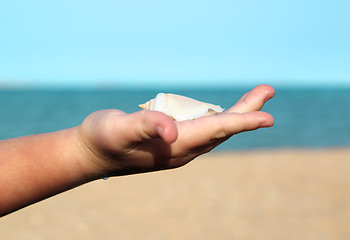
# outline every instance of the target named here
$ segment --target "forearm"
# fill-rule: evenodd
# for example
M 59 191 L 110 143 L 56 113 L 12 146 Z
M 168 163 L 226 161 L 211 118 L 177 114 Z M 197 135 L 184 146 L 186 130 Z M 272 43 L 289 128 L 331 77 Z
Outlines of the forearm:
M 73 128 L 55 132 L 29 136 L 0 141 L 0 216 L 4 215 L 36 202 L 85 183 L 91 180 L 89 174 L 84 168 L 81 163 L 82 158 L 78 139 L 77 128 Z

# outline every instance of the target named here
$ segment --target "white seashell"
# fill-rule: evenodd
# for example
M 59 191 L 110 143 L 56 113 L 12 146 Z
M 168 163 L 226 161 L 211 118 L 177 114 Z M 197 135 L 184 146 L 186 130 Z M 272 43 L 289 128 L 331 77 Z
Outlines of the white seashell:
M 171 94 L 160 93 L 154 98 L 144 104 L 139 105 L 142 109 L 147 110 L 153 110 L 162 112 L 173 118 L 174 120 L 179 121 L 188 120 L 197 118 L 208 115 L 214 115 L 224 111 L 219 105 L 215 105 L 199 101 L 194 99 L 179 95 Z

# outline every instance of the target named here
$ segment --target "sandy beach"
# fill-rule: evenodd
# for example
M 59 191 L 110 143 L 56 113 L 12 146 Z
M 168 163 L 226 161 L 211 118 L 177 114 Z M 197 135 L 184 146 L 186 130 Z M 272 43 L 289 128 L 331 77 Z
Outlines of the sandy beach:
M 278 150 L 264 150 L 245 152 L 211 153 L 199 158 L 182 168 L 160 172 L 113 178 L 93 182 L 51 198 L 4 217 L 0 219 L 0 239 L 24 239 L 28 240 L 48 239 L 52 240 L 59 239 L 106 239 L 151 240 L 206 239 L 309 239 L 350 239 L 350 149 L 318 149 L 314 150 L 300 149 L 282 149 Z

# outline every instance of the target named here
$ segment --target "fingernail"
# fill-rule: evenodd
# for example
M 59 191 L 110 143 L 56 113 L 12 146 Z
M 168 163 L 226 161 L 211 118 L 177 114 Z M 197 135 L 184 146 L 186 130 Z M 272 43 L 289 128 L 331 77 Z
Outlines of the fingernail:
M 159 136 L 162 137 L 164 134 L 164 129 L 160 126 L 156 126 L 156 130 Z
M 270 95 L 272 94 L 270 94 L 266 96 L 264 100 L 266 102 L 275 96 L 273 95 L 275 94 Z
M 264 127 L 271 127 L 273 124 L 271 122 L 267 121 L 262 123 L 258 126 L 261 127 L 263 128 Z

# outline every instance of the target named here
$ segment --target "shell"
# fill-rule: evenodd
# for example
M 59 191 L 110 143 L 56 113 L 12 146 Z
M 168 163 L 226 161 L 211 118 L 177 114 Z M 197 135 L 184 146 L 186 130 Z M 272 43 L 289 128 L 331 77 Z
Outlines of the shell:
M 220 113 L 224 111 L 219 105 L 215 105 L 208 103 L 203 102 L 187 97 L 179 95 L 167 93 L 167 94 L 163 93 L 159 93 L 155 98 L 143 104 L 139 105 L 142 109 L 147 110 L 153 110 L 162 112 L 173 118 L 176 121 L 180 121 L 194 119 L 204 116 L 209 115 L 214 115 Z

